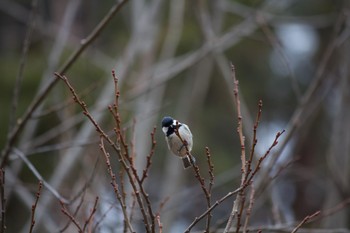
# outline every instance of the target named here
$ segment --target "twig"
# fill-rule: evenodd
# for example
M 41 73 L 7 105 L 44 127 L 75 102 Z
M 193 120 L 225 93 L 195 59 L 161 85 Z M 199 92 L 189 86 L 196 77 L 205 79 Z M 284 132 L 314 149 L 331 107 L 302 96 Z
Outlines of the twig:
M 157 210 L 157 215 L 160 215 L 160 213 L 164 207 L 167 202 L 169 201 L 170 197 L 169 196 L 167 197 L 163 200 L 160 202 L 158 212 Z
M 241 222 L 241 218 L 243 213 L 245 200 L 245 191 L 246 187 L 250 185 L 256 173 L 260 170 L 261 164 L 266 158 L 270 153 L 270 152 L 278 143 L 279 137 L 286 131 L 279 132 L 277 133 L 274 141 L 270 147 L 263 156 L 259 159 L 257 164 L 254 170 L 252 172 L 251 166 L 255 149 L 257 143 L 257 139 L 256 135 L 261 115 L 262 109 L 262 102 L 260 99 L 258 107 L 259 109 L 256 119 L 253 130 L 253 141 L 251 150 L 250 155 L 247 162 L 245 151 L 245 138 L 243 134 L 243 125 L 240 107 L 240 99 L 238 94 L 239 90 L 238 85 L 238 81 L 236 78 L 234 65 L 231 63 L 232 76 L 234 84 L 234 100 L 236 107 L 237 112 L 238 124 L 237 131 L 239 136 L 241 148 L 241 174 L 242 172 L 241 181 L 241 190 L 238 194 L 235 201 L 234 201 L 232 209 L 224 231 L 226 233 L 230 231 L 234 219 L 237 215 L 236 233 L 240 232 Z
M 157 213 L 156 218 L 159 229 L 159 233 L 163 233 L 162 232 L 163 227 L 160 219 L 160 215 L 158 214 Z
M 98 232 L 97 229 L 99 225 L 100 225 L 103 220 L 112 209 L 113 207 L 113 205 L 111 205 L 100 218 L 96 223 L 92 231 L 93 232 Z
M 99 160 L 100 156 L 97 156 L 96 161 L 94 165 L 93 169 L 89 178 L 85 183 L 81 190 L 77 192 L 77 194 L 70 199 L 70 203 L 75 202 L 80 196 L 85 194 L 85 192 L 91 185 L 92 184 L 96 174 L 98 163 L 99 165 Z
M 147 177 L 148 176 L 148 172 L 152 163 L 152 158 L 154 154 L 155 150 L 156 142 L 155 137 L 156 127 L 154 127 L 153 131 L 151 133 L 151 139 L 152 143 L 150 151 L 151 152 L 147 155 L 146 160 L 146 166 L 144 170 L 143 169 L 143 174 L 141 180 L 141 182 L 142 184 Z
M 234 84 L 234 101 L 237 113 L 237 121 L 238 125 L 237 127 L 237 131 L 239 138 L 241 150 L 241 187 L 243 187 L 247 176 L 248 176 L 246 160 L 245 147 L 245 138 L 243 134 L 243 125 L 240 105 L 239 90 L 239 83 L 236 78 L 235 69 L 234 65 L 231 62 L 231 67 L 232 77 Z M 237 216 L 237 228 L 236 232 L 238 232 L 240 227 L 240 217 L 242 213 L 245 198 L 244 193 L 244 188 L 242 188 L 236 197 L 235 201 L 233 203 L 232 209 L 224 231 L 224 233 L 228 233 L 230 230 L 235 216 Z
M 5 170 L 6 169 L 2 168 L 0 170 L 0 186 L 1 204 L 1 223 L 0 232 L 3 233 L 5 232 L 6 228 L 5 221 L 6 211 L 6 207 L 5 188 Z
M 259 124 L 261 116 L 263 103 L 262 104 L 262 100 L 259 100 L 258 107 L 258 112 L 256 118 L 255 123 L 253 127 L 253 140 L 251 149 L 249 158 L 247 164 L 247 173 L 246 171 L 245 181 L 246 181 L 252 170 L 251 167 L 252 164 L 255 151 L 255 147 L 256 147 L 258 141 L 257 138 L 257 131 Z
M 209 179 L 208 192 L 207 207 L 210 208 L 211 204 L 211 193 L 214 182 L 214 166 L 211 160 L 211 156 L 210 151 L 208 147 L 206 147 L 206 152 L 208 167 Z M 211 211 L 207 216 L 206 228 L 205 232 L 209 233 L 210 232 L 210 228 L 211 218 L 212 216 Z
M 83 194 L 77 206 L 75 212 L 74 210 L 73 216 L 76 216 L 82 205 L 84 201 L 84 196 Z M 68 220 L 68 221 L 64 227 L 59 230 L 60 233 L 61 231 L 61 233 L 65 231 L 68 228 L 72 221 Z M 86 192 L 82 193 L 85 194 L 85 193 Z
M 23 74 L 26 61 L 32 36 L 33 30 L 35 26 L 35 22 L 37 11 L 38 0 L 32 0 L 31 6 L 32 10 L 28 20 L 28 26 L 26 34 L 24 40 L 23 44 L 23 48 L 21 56 L 20 61 L 18 72 L 15 83 L 13 94 L 11 109 L 9 117 L 10 117 L 9 124 L 9 132 L 8 136 L 10 136 L 10 133 L 16 123 L 16 119 L 19 96 L 20 94 L 22 81 L 23 79 Z
M 291 233 L 296 233 L 301 226 L 309 221 L 313 218 L 320 214 L 321 212 L 322 211 L 318 211 L 314 213 L 314 214 L 306 216 L 300 223 L 300 224 L 295 227 Z
M 260 170 L 262 162 L 263 162 L 270 153 L 273 148 L 278 144 L 278 140 L 281 135 L 286 131 L 284 130 L 280 131 L 282 132 L 277 132 L 277 133 L 273 142 L 269 148 L 262 157 L 260 157 L 256 166 L 250 177 L 247 179 L 246 183 L 249 184 L 252 180 L 258 171 Z
M 136 121 L 135 116 L 132 120 L 131 131 L 131 133 L 132 137 L 131 135 L 130 146 L 130 153 L 129 151 L 130 157 L 131 157 L 133 161 L 135 161 L 136 153 L 136 147 L 135 149 L 136 140 L 135 133 Z
M 247 210 L 245 222 L 243 230 L 243 233 L 249 232 L 248 231 L 248 226 L 252 210 L 252 209 L 254 202 L 255 194 L 255 190 L 253 184 L 251 186 L 251 191 L 249 201 L 249 205 Z
M 112 179 L 111 184 L 113 187 L 115 195 L 121 206 L 122 211 L 124 216 L 124 220 L 126 223 L 131 232 L 135 232 L 129 220 L 128 215 L 126 210 L 126 206 L 121 194 L 118 188 L 118 185 L 116 181 L 116 177 L 114 173 L 113 172 L 110 161 L 110 156 L 108 152 L 105 149 L 102 136 L 100 138 L 100 149 L 103 153 L 104 154 L 107 167 L 107 170 L 111 178 Z
M 122 134 L 121 125 L 121 121 L 119 111 L 119 101 L 120 93 L 118 85 L 118 79 L 113 69 L 112 74 L 114 80 L 115 88 L 115 103 L 113 104 L 113 108 L 109 105 L 109 109 L 113 116 L 115 120 L 116 126 L 114 130 L 117 136 L 117 140 L 118 140 L 123 149 L 123 156 L 129 162 L 129 166 L 125 166 L 126 171 L 129 177 L 130 184 L 132 186 L 144 220 L 145 226 L 147 232 L 155 232 L 155 216 L 152 209 L 151 202 L 148 195 L 143 186 L 143 183 L 138 174 L 133 162 L 133 158 L 130 156 L 129 151 L 128 145 L 126 142 L 126 137 Z M 147 215 L 143 201 L 143 198 L 146 202 L 148 214 Z M 148 219 L 148 215 L 150 218 L 151 224 L 149 224 Z M 136 186 L 135 181 L 137 182 L 138 188 Z M 153 138 L 152 143 L 155 142 Z
M 349 197 L 333 207 L 328 209 L 322 210 L 321 214 L 319 215 L 315 218 L 309 221 L 317 221 L 321 219 L 332 215 L 349 206 L 350 204 L 350 197 Z
M 184 232 L 187 233 L 189 233 L 194 226 L 202 219 L 206 216 L 214 209 L 220 204 L 228 198 L 235 194 L 236 194 L 242 190 L 242 187 L 239 187 L 239 188 L 233 191 L 228 193 L 223 197 L 215 202 L 215 203 L 198 217 L 197 216 L 194 220 L 188 227 Z
M 46 98 L 54 86 L 58 83 L 58 79 L 53 79 L 35 98 L 31 103 L 24 114 L 20 119 L 21 119 L 11 132 L 6 144 L 1 152 L 1 163 L 0 167 L 4 167 L 7 163 L 8 158 L 10 151 L 27 122 L 31 117 L 34 112 Z M 124 5 L 128 0 L 124 0 L 121 2 L 119 2 L 114 5 L 107 14 L 93 30 L 85 39 L 81 40 L 81 45 L 68 59 L 59 70 L 58 73 L 66 73 L 69 69 L 76 61 L 85 49 L 96 39 L 111 20 L 116 14 Z
M 47 108 L 43 110 L 39 113 L 35 113 L 31 116 L 32 120 L 34 118 L 40 118 L 48 115 L 53 113 L 61 111 L 71 105 L 74 104 L 74 100 L 73 100 L 70 98 L 62 102 L 52 105 L 48 106 Z M 97 82 L 95 82 L 90 85 L 79 93 L 79 96 L 84 97 L 88 96 L 89 95 L 100 86 L 101 81 Z
M 35 167 L 27 158 L 23 153 L 23 152 L 15 148 L 14 147 L 13 151 L 26 165 L 33 174 L 37 179 L 42 181 L 43 185 L 61 202 L 66 204 L 70 202 L 65 198 L 59 194 L 59 192 L 55 189 L 47 182 L 46 181 L 37 170 Z
M 63 214 L 65 214 L 78 229 L 79 233 L 83 233 L 83 231 L 80 225 L 73 215 L 68 211 L 64 203 L 60 201 L 61 206 L 61 210 Z
M 91 221 L 97 209 L 97 205 L 99 198 L 98 196 L 97 196 L 94 203 L 93 209 L 92 209 L 90 214 L 88 218 L 85 222 L 83 229 L 83 232 L 85 232 L 86 227 L 89 225 L 91 225 Z
M 234 85 L 234 102 L 236 106 L 238 123 L 237 131 L 239 136 L 240 143 L 241 149 L 241 165 L 242 163 L 241 170 L 243 175 L 247 174 L 246 173 L 246 164 L 245 145 L 245 138 L 243 134 L 243 127 L 241 111 L 240 104 L 239 91 L 239 87 L 238 89 L 239 82 L 236 78 L 235 69 L 234 65 L 231 62 L 232 79 L 233 77 Z M 244 180 L 244 176 L 242 176 L 241 185 L 243 184 Z
M 42 181 L 39 181 L 39 185 L 38 190 L 36 194 L 36 198 L 35 202 L 32 206 L 31 224 L 30 228 L 29 233 L 32 233 L 35 223 L 35 213 L 36 209 L 41 193 L 41 191 L 43 183 Z

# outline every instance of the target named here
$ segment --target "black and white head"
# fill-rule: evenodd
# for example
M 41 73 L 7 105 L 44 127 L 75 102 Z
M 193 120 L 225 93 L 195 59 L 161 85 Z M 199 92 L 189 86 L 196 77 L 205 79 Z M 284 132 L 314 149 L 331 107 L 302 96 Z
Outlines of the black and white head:
M 167 116 L 163 118 L 162 123 L 162 130 L 167 137 L 173 134 L 174 132 L 174 130 L 177 124 L 181 125 L 180 124 L 179 122 L 178 124 L 178 121 L 169 116 Z

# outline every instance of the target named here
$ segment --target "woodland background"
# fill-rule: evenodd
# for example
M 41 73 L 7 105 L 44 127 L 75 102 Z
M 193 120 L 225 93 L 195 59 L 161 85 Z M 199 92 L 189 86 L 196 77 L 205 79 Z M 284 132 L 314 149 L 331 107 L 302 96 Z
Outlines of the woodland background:
M 162 116 L 169 115 L 189 125 L 194 136 L 194 154 L 201 172 L 207 183 L 209 178 L 205 147 L 209 147 L 215 175 L 212 191 L 212 203 L 240 186 L 241 171 L 240 142 L 237 132 L 237 109 L 234 103 L 234 88 L 230 62 L 235 66 L 241 103 L 243 126 L 247 149 L 252 146 L 253 130 L 259 100 L 263 101 L 262 114 L 257 133 L 258 141 L 254 156 L 260 158 L 272 143 L 277 132 L 285 130 L 276 146 L 264 161 L 253 181 L 256 191 L 250 221 L 251 232 L 290 232 L 307 216 L 321 209 L 321 214 L 298 230 L 305 233 L 312 227 L 317 232 L 350 232 L 350 181 L 350 2 L 345 0 L 250 0 L 246 1 L 220 0 L 215 1 L 195 0 L 139 0 L 118 2 L 109 0 L 16 1 L 0 0 L 0 87 L 1 125 L 0 129 L 1 165 L 5 172 L 5 179 L 1 186 L 2 231 L 6 227 L 6 232 L 30 232 L 39 179 L 44 181 L 35 210 L 35 223 L 33 232 L 78 232 L 77 228 L 62 210 L 59 196 L 71 201 L 66 207 L 80 224 L 89 221 L 86 232 L 122 232 L 125 227 L 120 206 L 114 194 L 103 155 L 99 148 L 99 134 L 72 99 L 72 95 L 62 80 L 55 81 L 54 72 L 65 73 L 81 99 L 85 101 L 92 116 L 109 135 L 113 135 L 114 121 L 107 107 L 114 102 L 113 69 L 119 79 L 119 111 L 137 171 L 141 174 L 152 146 L 150 133 L 157 127 L 154 137 L 156 144 L 147 179 L 144 184 L 154 209 L 158 210 L 162 228 L 158 226 L 157 232 L 184 232 L 193 220 L 207 209 L 204 195 L 192 170 L 183 170 L 181 160 L 168 153 L 160 123 Z M 220 204 L 213 210 L 211 232 L 222 232 L 231 211 L 234 195 Z M 117 183 L 125 186 L 127 209 L 131 213 L 134 207 L 133 222 L 136 232 L 144 232 L 143 223 L 130 186 L 119 177 Z M 118 177 L 122 167 L 111 150 L 111 166 Z M 99 33 L 93 31 L 116 4 L 120 7 L 107 21 L 103 21 Z M 203 219 L 191 230 L 202 232 L 206 227 Z

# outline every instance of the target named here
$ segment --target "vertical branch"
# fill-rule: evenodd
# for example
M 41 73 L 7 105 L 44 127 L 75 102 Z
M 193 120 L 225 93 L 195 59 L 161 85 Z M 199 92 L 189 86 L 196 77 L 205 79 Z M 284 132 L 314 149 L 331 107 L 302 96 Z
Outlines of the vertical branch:
M 120 123 L 121 123 L 120 119 L 119 110 L 119 101 L 120 93 L 118 85 L 118 79 L 116 75 L 114 70 L 112 70 L 112 74 L 115 88 L 115 101 L 113 105 L 113 109 L 115 114 L 113 114 L 115 121 L 116 127 L 117 129 L 121 129 Z
M 115 120 L 116 126 L 114 130 L 119 140 L 120 144 L 123 149 L 123 156 L 128 160 L 129 164 L 127 172 L 130 176 L 129 179 L 132 186 L 135 194 L 143 216 L 146 229 L 147 232 L 155 232 L 155 214 L 154 216 L 149 196 L 143 186 L 143 180 L 145 179 L 140 178 L 134 165 L 132 157 L 129 152 L 129 147 L 126 141 L 126 137 L 122 134 L 121 125 L 121 121 L 119 111 L 119 101 L 120 93 L 118 85 L 118 79 L 113 69 L 112 74 L 114 80 L 115 90 L 115 102 L 112 109 L 112 107 L 108 107 L 113 116 Z M 151 164 L 149 160 L 149 162 L 146 166 L 146 173 Z M 151 133 L 152 139 L 152 143 L 155 147 L 155 142 L 154 138 Z M 148 214 L 146 212 L 146 208 L 143 202 L 143 197 L 146 203 Z M 151 224 L 149 224 L 148 215 L 150 218 Z M 151 151 L 150 157 L 154 153 Z M 155 128 L 153 134 L 154 136 Z M 138 188 L 136 185 L 137 182 Z
M 33 0 L 31 4 L 32 8 L 32 11 L 29 19 L 28 20 L 28 27 L 24 40 L 23 44 L 23 48 L 21 56 L 20 61 L 18 72 L 16 79 L 14 88 L 10 114 L 9 117 L 10 117 L 9 124 L 9 132 L 8 136 L 10 136 L 10 133 L 16 122 L 16 115 L 18 104 L 19 97 L 21 89 L 21 86 L 23 78 L 23 74 L 25 65 L 27 58 L 29 48 L 32 36 L 33 30 L 35 26 L 35 19 L 37 12 L 37 10 L 38 0 Z
M 6 212 L 5 208 L 6 203 L 5 194 L 5 170 L 6 169 L 2 168 L 0 170 L 0 186 L 1 204 L 1 220 L 0 233 L 4 233 L 6 228 L 5 221 L 5 216 Z
M 147 177 L 148 176 L 148 172 L 152 163 L 152 158 L 154 154 L 155 150 L 156 142 L 155 137 L 156 127 L 154 127 L 153 131 L 151 133 L 151 143 L 152 143 L 150 152 L 149 153 L 147 156 L 146 161 L 146 166 L 144 170 L 143 169 L 143 174 L 141 180 L 141 182 L 142 184 Z
M 234 102 L 236 107 L 238 124 L 237 131 L 239 137 L 241 150 L 241 174 L 242 172 L 241 181 L 241 187 L 245 186 L 245 178 L 247 175 L 246 154 L 245 153 L 245 138 L 243 134 L 243 125 L 241 111 L 240 107 L 239 88 L 239 83 L 237 79 L 236 80 L 235 68 L 233 64 L 231 62 L 232 79 L 233 77 L 234 87 Z M 244 194 L 244 188 L 241 189 L 241 190 L 238 194 L 235 201 L 234 201 L 232 209 L 224 231 L 226 233 L 230 231 L 235 216 L 237 216 L 237 231 L 239 230 L 240 226 L 240 219 L 243 209 L 245 199 Z
M 211 156 L 210 151 L 208 147 L 206 147 L 206 153 L 208 166 L 209 180 L 208 191 L 207 206 L 208 210 L 211 206 L 211 193 L 214 182 L 214 166 L 211 160 Z M 210 231 L 210 224 L 212 215 L 210 211 L 209 214 L 207 216 L 206 228 L 205 232 L 209 233 Z
M 247 233 L 249 231 L 247 230 L 251 214 L 253 205 L 254 205 L 255 191 L 254 187 L 255 186 L 251 185 L 251 191 L 249 201 L 249 205 L 247 210 L 245 222 L 244 224 L 243 233 Z
M 259 100 L 258 109 L 258 111 L 253 129 L 253 140 L 252 147 L 250 153 L 249 158 L 247 162 L 247 171 L 244 180 L 245 183 L 247 179 L 252 170 L 251 167 L 252 164 L 255 151 L 255 149 L 257 142 L 257 129 L 259 125 L 260 120 L 262 111 L 262 104 L 263 106 L 262 100 Z
M 131 224 L 128 218 L 127 209 L 127 208 L 124 201 L 122 196 L 119 190 L 118 185 L 116 181 L 116 177 L 112 169 L 110 161 L 110 157 L 109 153 L 105 150 L 104 144 L 102 136 L 101 135 L 100 142 L 100 149 L 103 153 L 104 154 L 107 167 L 107 170 L 112 180 L 111 179 L 111 184 L 113 187 L 115 195 L 121 206 L 122 212 L 123 212 L 124 220 L 131 232 L 135 232 L 133 229 Z
M 31 224 L 30 228 L 29 233 L 32 233 L 35 223 L 35 213 L 38 202 L 41 194 L 41 190 L 43 185 L 43 182 L 41 181 L 39 181 L 39 185 L 38 190 L 36 194 L 36 198 L 35 202 L 32 206 L 32 213 L 31 220 Z
M 156 217 L 157 222 L 159 229 L 159 233 L 163 233 L 162 232 L 163 227 L 160 219 L 160 215 L 158 214 Z
M 94 205 L 88 218 L 85 222 L 83 229 L 83 232 L 85 232 L 85 230 L 89 224 L 91 227 L 91 222 L 94 215 L 97 209 L 97 205 L 99 198 L 100 197 L 96 197 L 95 200 Z
M 239 137 L 241 149 L 241 161 L 242 165 L 241 166 L 241 170 L 243 175 L 246 174 L 246 163 L 245 144 L 245 138 L 243 134 L 243 125 L 241 111 L 240 105 L 239 90 L 239 81 L 236 79 L 235 68 L 233 64 L 231 64 L 232 76 L 234 83 L 234 100 L 237 112 L 238 125 L 237 130 Z M 241 185 L 243 184 L 243 177 L 245 176 L 242 176 Z

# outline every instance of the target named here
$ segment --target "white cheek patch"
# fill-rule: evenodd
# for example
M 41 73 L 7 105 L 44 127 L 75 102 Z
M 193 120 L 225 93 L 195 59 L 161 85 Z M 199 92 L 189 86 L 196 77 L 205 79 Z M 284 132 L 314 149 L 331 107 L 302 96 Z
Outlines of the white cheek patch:
M 168 127 L 162 127 L 163 134 L 164 132 L 166 134 L 168 130 Z
M 176 126 L 179 125 L 181 125 L 179 124 L 181 123 L 176 120 L 174 120 L 172 125 Z

